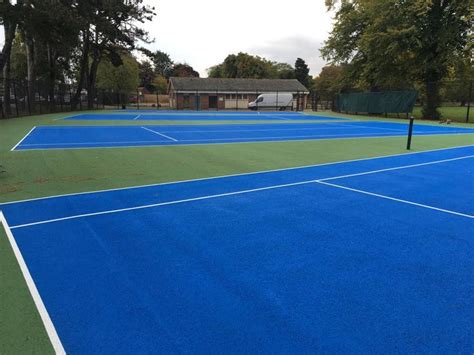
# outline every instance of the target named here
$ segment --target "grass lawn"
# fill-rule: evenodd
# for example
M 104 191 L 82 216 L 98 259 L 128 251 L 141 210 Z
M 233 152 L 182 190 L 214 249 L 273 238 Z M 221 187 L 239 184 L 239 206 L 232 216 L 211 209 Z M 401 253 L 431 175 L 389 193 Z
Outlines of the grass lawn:
M 11 148 L 34 126 L 45 125 L 93 125 L 116 124 L 120 125 L 143 124 L 139 122 L 81 121 L 76 122 L 56 120 L 64 115 L 56 114 L 0 120 L 0 164 L 5 172 L 0 174 L 0 202 L 62 194 L 197 178 L 297 166 L 404 153 L 406 137 L 394 137 L 363 139 L 326 140 L 212 145 L 146 147 L 105 149 L 24 151 L 10 152 Z M 0 308 L 0 354 L 15 353 L 47 353 L 52 351 L 40 319 L 32 301 L 3 229 L 0 233 Z M 439 136 L 415 136 L 413 142 L 413 151 L 418 151 L 474 144 L 474 135 L 443 135 Z M 176 122 L 160 121 L 159 124 L 190 124 L 185 121 Z M 355 116 L 356 119 L 367 119 L 363 116 Z M 207 122 L 201 124 L 233 122 Z M 194 120 L 191 124 L 200 124 Z M 235 121 L 239 124 L 248 122 Z

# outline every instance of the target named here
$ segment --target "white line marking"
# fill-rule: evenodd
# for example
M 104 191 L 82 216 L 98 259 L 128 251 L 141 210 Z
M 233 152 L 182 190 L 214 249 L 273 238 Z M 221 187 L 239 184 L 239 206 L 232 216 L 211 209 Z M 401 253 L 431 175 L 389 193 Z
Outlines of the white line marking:
M 142 115 L 137 115 L 137 116 L 132 119 L 135 120 L 136 120 L 140 118 L 141 116 Z
M 163 137 L 173 141 L 175 142 L 179 141 L 177 140 L 176 139 L 169 136 L 161 133 L 157 131 L 155 131 L 146 127 L 140 127 L 143 129 L 153 133 L 157 135 L 159 135 Z
M 198 201 L 216 198 L 236 195 L 280 188 L 289 187 L 317 182 L 317 180 L 311 180 L 307 181 L 285 184 L 253 189 L 243 190 L 226 193 L 204 196 L 193 198 L 171 201 L 125 208 L 120 209 L 103 211 L 70 216 L 47 220 L 12 226 L 11 229 L 21 228 L 51 223 L 68 220 L 101 215 L 111 214 L 129 211 L 144 209 L 162 206 L 171 205 L 195 201 Z
M 130 211 L 175 204 L 209 199 L 235 195 L 254 192 L 295 186 L 318 182 L 319 183 L 325 183 L 325 181 L 347 177 L 352 175 L 344 175 L 329 178 L 319 179 L 313 179 L 297 182 L 270 186 L 259 188 L 243 190 L 231 192 L 198 197 L 192 198 L 158 203 L 145 205 L 105 211 L 76 215 L 41 221 L 12 226 L 12 229 L 32 226 L 68 220 L 94 216 L 108 214 Z M 377 170 L 357 174 L 353 174 L 353 176 L 372 174 L 387 171 L 399 170 L 417 167 L 421 166 L 438 164 L 456 160 L 465 159 L 474 157 L 474 156 L 446 159 L 424 163 L 401 166 L 387 169 Z M 452 212 L 456 214 L 460 213 Z
M 425 208 L 442 212 L 472 219 L 474 219 L 474 215 L 471 215 L 453 211 L 435 207 L 406 200 L 395 198 L 388 196 L 370 192 L 339 185 L 334 184 L 325 182 L 321 180 L 316 182 L 317 183 L 333 187 L 350 191 L 357 192 L 363 194 L 377 197 L 390 200 L 407 204 Z
M 352 123 L 334 123 L 334 125 L 345 127 L 354 127 L 354 126 L 362 128 L 375 129 L 386 130 L 400 132 L 405 132 L 407 131 L 406 128 L 402 127 L 399 128 L 401 129 L 382 127 L 376 127 L 361 125 L 356 124 L 352 125 L 355 122 L 350 122 Z M 398 124 L 401 126 L 405 126 L 401 123 L 395 123 Z M 360 122 L 365 122 L 363 121 L 357 121 Z
M 417 167 L 432 165 L 447 162 L 474 158 L 474 155 L 465 156 L 429 162 L 415 164 L 398 167 L 389 168 L 371 171 L 351 174 L 333 177 L 320 179 L 319 181 L 328 181 L 347 178 L 366 175 L 397 170 L 399 170 Z
M 34 302 L 39 313 L 56 354 L 66 354 L 66 353 L 57 333 L 55 328 L 38 291 L 18 246 L 5 217 L 2 211 L 0 211 L 0 221 L 3 226 L 14 253 Z
M 382 159 L 403 156 L 408 156 L 433 152 L 470 148 L 474 148 L 474 145 L 467 145 L 463 146 L 458 146 L 446 148 L 441 148 L 428 150 L 417 152 L 402 153 L 382 156 L 378 156 L 366 158 L 361 158 L 342 161 L 324 163 L 284 168 L 266 170 L 243 173 L 231 174 L 208 177 L 173 181 L 160 183 L 124 187 L 118 188 L 106 189 L 82 192 L 63 194 L 27 199 L 19 200 L 8 202 L 0 203 L 0 206 L 5 205 L 42 200 L 90 194 L 119 191 L 131 189 L 138 189 L 165 185 L 185 183 L 190 182 L 211 180 L 232 177 L 244 176 L 294 170 L 301 169 L 307 169 L 316 167 L 364 161 Z
M 18 143 L 9 151 L 13 151 L 30 135 L 36 128 L 36 126 L 34 126 Z

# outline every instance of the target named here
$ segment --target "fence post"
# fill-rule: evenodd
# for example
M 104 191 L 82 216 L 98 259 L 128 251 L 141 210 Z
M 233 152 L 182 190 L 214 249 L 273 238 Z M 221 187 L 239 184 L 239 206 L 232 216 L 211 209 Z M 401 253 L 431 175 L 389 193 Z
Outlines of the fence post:
M 140 99 L 138 87 L 136 91 L 137 95 L 137 110 L 140 110 L 140 106 L 139 101 Z
M 470 85 L 468 99 L 468 105 L 466 115 L 466 123 L 469 123 L 470 113 L 471 99 L 472 101 L 472 95 L 473 81 L 470 81 Z
M 280 92 L 276 91 L 276 111 L 280 110 L 279 109 L 278 100 L 279 102 L 279 93 Z

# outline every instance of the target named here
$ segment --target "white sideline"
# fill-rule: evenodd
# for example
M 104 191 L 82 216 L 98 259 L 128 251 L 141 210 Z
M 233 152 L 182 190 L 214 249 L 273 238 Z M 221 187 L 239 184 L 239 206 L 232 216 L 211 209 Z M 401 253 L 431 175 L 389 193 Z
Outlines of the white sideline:
M 36 126 L 34 126 L 18 143 L 9 151 L 13 151 L 30 135 L 36 128 Z
M 474 219 L 474 215 L 471 215 L 458 212 L 444 209 L 428 205 L 418 203 L 406 200 L 395 198 L 388 196 L 357 189 L 344 186 L 325 182 L 320 179 L 317 183 L 337 188 L 355 192 L 363 194 L 377 197 L 390 200 L 407 204 L 425 208 L 438 211 L 463 217 Z
M 458 146 L 446 148 L 440 148 L 416 152 L 403 153 L 365 158 L 361 158 L 342 161 L 324 163 L 284 168 L 266 170 L 243 173 L 231 174 L 209 177 L 181 180 L 159 183 L 140 185 L 117 188 L 90 191 L 64 194 L 53 195 L 44 197 L 33 198 L 0 203 L 0 206 L 34 201 L 73 196 L 119 191 L 131 189 L 136 189 L 175 184 L 199 181 L 203 181 L 223 178 L 243 176 L 269 173 L 294 170 L 299 169 L 303 169 L 347 163 L 395 157 L 428 153 L 438 151 L 470 148 L 474 147 L 474 145 L 465 145 L 463 146 Z
M 136 120 L 140 118 L 141 116 L 142 115 L 137 115 L 137 116 L 132 119 L 135 120 Z
M 12 226 L 11 229 L 21 228 L 26 227 L 80 218 L 117 213 L 136 210 L 183 203 L 210 199 L 222 197 L 249 193 L 295 186 L 313 183 L 318 183 L 332 186 L 333 184 L 327 183 L 324 181 L 343 178 L 351 176 L 349 175 L 342 175 L 334 177 L 322 179 L 314 179 L 291 183 L 270 186 L 259 188 L 243 190 L 226 193 L 217 194 L 198 197 L 179 200 L 170 201 L 138 206 L 83 214 L 76 215 L 52 219 Z M 425 163 L 415 164 L 384 169 L 365 172 L 366 173 L 353 174 L 353 176 L 365 175 L 369 174 L 412 168 L 422 166 L 438 164 L 456 160 L 471 158 L 474 156 L 469 156 L 467 157 L 463 157 L 433 161 Z M 428 208 L 435 209 L 439 211 L 445 212 L 471 218 L 474 218 L 474 216 L 467 215 L 453 211 L 445 210 L 429 206 L 425 206 Z M 406 201 L 404 202 L 424 207 L 424 205 L 412 202 Z M 345 188 L 338 185 L 334 185 L 336 187 Z M 373 194 L 371 193 L 365 192 L 368 194 Z M 397 200 L 397 199 L 390 198 L 390 199 Z
M 176 139 L 171 137 L 157 131 L 155 131 L 146 127 L 141 127 L 141 128 L 150 132 L 156 134 L 173 141 L 175 142 L 179 141 Z
M 56 354 L 61 355 L 66 353 L 55 328 L 33 280 L 19 248 L 4 215 L 2 211 L 0 211 L 0 221 L 3 226 L 7 236 L 23 275 L 34 302 L 47 332 L 48 336 Z

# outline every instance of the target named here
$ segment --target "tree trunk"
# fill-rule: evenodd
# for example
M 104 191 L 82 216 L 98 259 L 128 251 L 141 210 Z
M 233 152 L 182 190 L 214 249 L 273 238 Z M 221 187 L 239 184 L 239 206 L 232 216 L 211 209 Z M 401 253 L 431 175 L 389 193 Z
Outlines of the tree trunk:
M 14 40 L 17 26 L 17 24 L 15 20 L 8 19 L 8 17 L 3 17 L 4 37 L 4 44 L 1 52 L 0 53 L 0 71 L 4 71 L 3 70 L 6 64 L 10 59 L 11 52 L 13 40 Z
M 423 106 L 422 115 L 423 113 L 423 118 L 428 119 L 438 120 L 441 116 L 440 112 L 436 109 L 440 106 L 440 94 L 439 96 L 440 82 L 438 81 L 431 81 L 425 83 L 426 95 L 426 100 Z
M 29 34 L 25 32 L 24 35 L 25 39 L 25 43 L 27 64 L 27 76 L 28 94 L 30 109 L 35 113 L 35 84 L 36 80 L 35 75 L 35 47 L 33 38 Z
M 48 94 L 49 98 L 50 112 L 54 112 L 55 108 L 55 93 L 54 93 L 56 77 L 56 68 L 55 64 L 56 60 L 56 54 L 54 50 L 52 49 L 50 44 L 48 42 L 47 46 L 48 68 L 49 66 L 48 81 Z
M 82 90 L 84 86 L 85 81 L 87 80 L 89 69 L 89 53 L 90 49 L 89 28 L 89 24 L 83 31 L 83 36 L 82 55 L 80 65 L 79 79 L 77 85 L 76 91 L 71 101 L 71 105 L 73 110 L 77 109 L 77 106 L 81 97 Z
M 3 76 L 4 96 L 3 100 L 4 106 L 4 116 L 7 117 L 11 116 L 11 71 L 10 60 L 8 59 L 5 63 L 3 69 Z
M 97 72 L 100 61 L 100 57 L 95 57 L 92 62 L 88 79 L 88 85 L 87 89 L 88 93 L 88 109 L 93 109 L 94 107 L 94 101 L 96 94 L 96 86 Z

